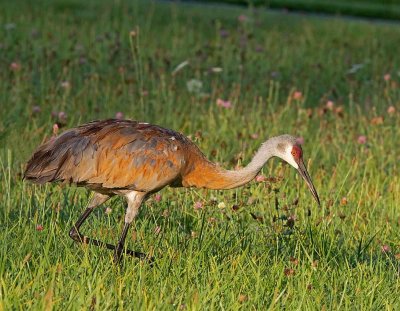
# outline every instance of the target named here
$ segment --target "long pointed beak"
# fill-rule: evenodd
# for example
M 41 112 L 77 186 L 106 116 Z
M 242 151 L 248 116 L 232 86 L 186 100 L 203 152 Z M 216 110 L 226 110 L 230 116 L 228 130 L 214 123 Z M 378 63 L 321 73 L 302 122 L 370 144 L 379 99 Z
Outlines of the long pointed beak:
M 309 175 L 302 159 L 300 159 L 300 160 L 298 163 L 299 168 L 298 169 L 299 174 L 303 177 L 307 184 L 313 196 L 317 202 L 320 207 L 320 201 L 316 190 Z

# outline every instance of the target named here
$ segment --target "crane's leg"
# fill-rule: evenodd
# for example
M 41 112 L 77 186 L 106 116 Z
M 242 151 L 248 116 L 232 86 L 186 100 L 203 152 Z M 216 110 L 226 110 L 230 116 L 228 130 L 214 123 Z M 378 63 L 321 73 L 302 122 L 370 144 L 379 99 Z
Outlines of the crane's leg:
M 115 246 L 101 241 L 90 238 L 80 233 L 79 229 L 83 223 L 96 207 L 102 204 L 108 200 L 111 196 L 101 194 L 96 192 L 94 196 L 90 202 L 88 208 L 84 212 L 79 218 L 78 220 L 70 230 L 69 235 L 74 241 L 85 244 L 92 244 L 98 246 L 106 247 L 106 248 L 114 250 Z M 132 254 L 138 257 L 140 256 L 136 254 Z
M 82 215 L 80 216 L 78 220 L 70 230 L 69 235 L 74 241 L 87 244 L 87 242 L 88 244 L 90 239 L 79 232 L 80 227 L 87 218 L 96 207 L 102 204 L 107 201 L 110 197 L 111 196 L 101 194 L 99 193 L 95 193 L 89 204 L 89 205 Z
M 70 230 L 69 235 L 74 241 L 85 244 L 92 244 L 98 246 L 104 247 L 115 251 L 114 256 L 114 260 L 117 264 L 121 257 L 122 252 L 124 243 L 130 224 L 136 216 L 138 214 L 139 208 L 145 196 L 145 194 L 137 192 L 133 192 L 138 195 L 127 195 L 128 201 L 128 207 L 127 212 L 125 218 L 125 223 L 122 235 L 117 245 L 117 246 L 93 239 L 80 233 L 79 229 L 83 223 L 95 208 L 100 205 L 107 201 L 111 197 L 103 194 L 96 193 L 89 204 L 88 208 L 84 212 L 79 218 L 75 224 Z M 146 254 L 140 252 L 136 252 L 131 250 L 126 250 L 126 254 L 139 258 L 146 258 Z
M 143 201 L 146 196 L 146 193 L 133 191 L 126 195 L 128 203 L 128 207 L 125 216 L 125 222 L 122 234 L 115 249 L 114 254 L 114 262 L 119 263 L 121 259 L 122 254 L 127 233 L 132 222 L 135 219 L 139 212 L 140 207 Z M 134 252 L 134 253 L 136 257 L 145 258 L 146 256 L 145 254 Z M 131 250 L 127 250 L 126 253 L 131 255 L 132 251 Z M 136 254 L 140 255 L 138 256 Z

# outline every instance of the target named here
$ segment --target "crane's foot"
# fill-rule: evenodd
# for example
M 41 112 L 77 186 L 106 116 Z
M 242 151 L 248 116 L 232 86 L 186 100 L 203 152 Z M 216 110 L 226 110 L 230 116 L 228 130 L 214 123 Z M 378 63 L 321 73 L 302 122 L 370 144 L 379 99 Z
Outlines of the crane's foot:
M 153 266 L 155 260 L 154 257 L 150 257 L 148 256 L 144 253 L 128 249 L 124 250 L 124 249 L 117 246 L 114 251 L 114 255 L 113 258 L 114 264 L 118 265 L 122 263 L 121 262 L 123 255 L 128 255 L 139 259 L 145 261 L 151 266 Z
M 80 233 L 74 226 L 69 232 L 69 236 L 76 242 L 80 243 L 87 244 L 87 241 L 85 241 L 85 236 Z
M 82 234 L 74 227 L 72 227 L 68 235 L 76 242 L 84 244 L 91 244 L 102 247 L 106 247 L 107 249 L 114 250 L 114 264 L 120 264 L 123 254 L 124 254 L 147 261 L 151 266 L 154 262 L 154 257 L 149 257 L 144 253 L 135 251 L 128 249 L 124 251 L 123 246 L 119 244 L 117 246 L 110 244 L 97 240 L 90 238 Z
M 114 255 L 113 260 L 115 265 L 119 265 L 121 264 L 122 254 L 122 250 L 121 248 L 117 246 L 117 247 L 114 252 Z
M 118 265 L 121 261 L 122 255 L 125 254 L 147 261 L 151 266 L 153 263 L 155 258 L 149 257 L 143 253 L 130 250 L 124 250 L 123 248 L 129 227 L 131 222 L 127 222 L 125 223 L 121 237 L 116 246 L 111 244 L 105 243 L 101 241 L 90 238 L 80 233 L 79 229 L 83 223 L 87 218 L 96 206 L 104 202 L 110 197 L 98 194 L 92 200 L 89 206 L 80 217 L 73 227 L 69 230 L 69 236 L 75 241 L 79 243 L 86 244 L 91 244 L 102 247 L 106 247 L 107 249 L 114 250 L 114 262 Z

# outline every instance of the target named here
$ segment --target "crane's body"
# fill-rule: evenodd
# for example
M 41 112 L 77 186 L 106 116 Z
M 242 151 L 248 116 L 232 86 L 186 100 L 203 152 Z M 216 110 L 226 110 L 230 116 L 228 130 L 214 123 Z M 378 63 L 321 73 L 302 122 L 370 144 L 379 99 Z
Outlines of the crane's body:
M 206 159 L 201 150 L 185 136 L 180 133 L 155 125 L 127 120 L 112 120 L 96 121 L 66 131 L 62 135 L 53 138 L 38 149 L 28 163 L 25 175 L 27 179 L 37 183 L 53 182 L 58 181 L 72 183 L 86 187 L 97 192 L 110 195 L 126 193 L 133 190 L 152 194 L 167 185 L 178 187 L 193 187 L 217 189 L 233 187 L 235 182 L 225 180 L 222 169 Z
M 226 170 L 208 160 L 200 150 L 190 139 L 178 132 L 155 125 L 135 121 L 110 119 L 101 121 L 94 121 L 69 130 L 41 145 L 28 162 L 24 177 L 28 180 L 41 184 L 47 182 L 60 182 L 71 183 L 88 188 L 96 193 L 85 212 L 71 230 L 70 235 L 74 240 L 99 245 L 104 243 L 84 237 L 79 231 L 79 227 L 95 207 L 103 203 L 112 195 L 124 195 L 128 202 L 123 234 L 117 246 L 105 244 L 108 248 L 115 249 L 115 260 L 119 261 L 127 231 L 130 224 L 137 215 L 141 204 L 148 196 L 168 185 L 174 187 L 193 187 L 215 189 L 229 189 L 243 185 L 254 178 L 268 159 L 273 156 L 281 157 L 297 169 L 306 180 L 314 196 L 319 204 L 319 199 L 303 164 L 301 147 L 297 145 L 294 137 L 287 135 L 275 137 L 265 142 L 260 148 L 250 163 L 243 169 L 236 171 Z M 143 256 L 144 254 L 127 251 L 138 256 Z

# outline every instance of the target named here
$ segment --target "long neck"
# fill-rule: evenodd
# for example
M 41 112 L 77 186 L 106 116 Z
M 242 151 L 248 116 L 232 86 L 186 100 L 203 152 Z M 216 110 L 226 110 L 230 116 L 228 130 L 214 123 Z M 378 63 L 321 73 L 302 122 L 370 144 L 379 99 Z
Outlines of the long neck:
M 211 189 L 232 189 L 244 185 L 254 179 L 264 165 L 274 154 L 275 142 L 273 138 L 263 143 L 251 161 L 247 166 L 242 169 L 233 171 L 234 170 L 226 170 L 204 159 L 205 162 L 201 163 L 190 173 L 183 180 L 185 186 L 192 186 Z

